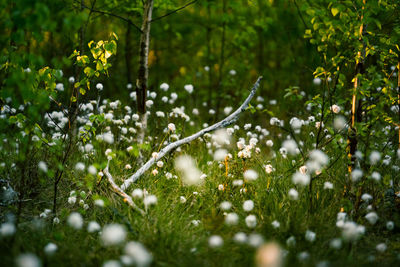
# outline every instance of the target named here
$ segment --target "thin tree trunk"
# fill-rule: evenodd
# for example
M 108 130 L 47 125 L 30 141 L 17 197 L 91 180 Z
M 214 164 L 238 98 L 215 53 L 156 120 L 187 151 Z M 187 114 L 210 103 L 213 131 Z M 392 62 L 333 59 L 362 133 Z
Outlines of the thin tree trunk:
M 206 32 L 207 52 L 207 64 L 209 68 L 208 75 L 208 83 L 209 81 L 208 88 L 208 98 L 207 103 L 208 107 L 211 107 L 212 105 L 213 85 L 212 86 L 213 76 L 213 66 L 211 56 L 211 32 L 212 28 L 210 26 L 206 26 Z M 211 10 L 209 1 L 207 1 L 207 7 L 208 21 L 212 20 L 211 19 Z
M 137 141 L 141 145 L 144 141 L 145 134 L 147 127 L 146 101 L 148 81 L 148 60 L 150 37 L 150 30 L 152 15 L 153 4 L 153 0 L 147 0 L 144 4 L 143 18 L 141 30 L 142 30 L 140 41 L 139 50 L 139 66 L 138 75 L 136 83 L 137 107 L 139 114 L 141 114 L 141 121 L 142 127 L 139 132 Z M 140 153 L 139 159 L 139 163 L 143 162 L 142 161 L 142 157 Z
M 398 117 L 399 121 L 398 128 L 398 149 L 400 149 L 400 57 L 398 63 L 397 67 L 398 71 L 397 75 L 398 79 L 397 85 L 398 95 Z
M 218 81 L 218 85 L 217 85 L 220 90 L 222 90 L 223 73 L 225 61 L 225 57 L 224 53 L 225 49 L 226 29 L 226 22 L 224 18 L 222 25 L 221 45 L 220 52 L 220 61 L 219 68 Z M 216 118 L 220 117 L 219 116 L 219 114 L 220 106 L 222 101 L 218 101 L 217 103 L 216 110 Z M 223 11 L 222 16 L 225 17 L 226 13 L 226 0 L 223 0 L 222 13 Z
M 131 50 L 132 42 L 131 44 L 132 34 L 131 27 L 129 23 L 127 23 L 127 29 L 125 37 L 125 54 L 126 72 L 127 70 L 126 76 L 127 80 L 127 84 L 132 84 L 132 48 Z
M 362 103 L 360 98 L 357 106 L 357 95 L 358 89 L 360 85 L 359 77 L 358 76 L 364 72 L 365 45 L 364 44 L 362 51 L 357 52 L 356 68 L 354 80 L 353 93 L 352 97 L 351 120 L 351 124 L 349 129 L 348 144 L 348 157 L 349 161 L 348 167 L 349 179 L 351 179 L 351 173 L 355 165 L 355 153 L 357 149 L 357 143 L 358 143 L 356 130 L 355 127 L 355 121 L 360 122 L 362 118 L 361 113 L 362 113 L 361 106 Z M 362 38 L 365 28 L 364 24 L 362 23 L 359 30 L 359 41 L 362 42 Z M 366 1 L 367 0 L 363 0 L 363 4 L 362 11 L 364 12 Z M 363 21 L 364 15 L 361 16 L 361 21 Z M 351 181 L 349 181 L 349 188 L 351 184 Z
M 150 30 L 152 15 L 153 4 L 153 0 L 147 0 L 144 4 L 143 17 L 142 26 L 141 28 L 142 32 L 140 40 L 139 51 L 139 66 L 138 75 L 136 83 L 137 105 L 138 112 L 143 115 L 146 113 L 146 104 L 145 106 L 147 90 L 148 82 L 148 60 L 150 37 Z

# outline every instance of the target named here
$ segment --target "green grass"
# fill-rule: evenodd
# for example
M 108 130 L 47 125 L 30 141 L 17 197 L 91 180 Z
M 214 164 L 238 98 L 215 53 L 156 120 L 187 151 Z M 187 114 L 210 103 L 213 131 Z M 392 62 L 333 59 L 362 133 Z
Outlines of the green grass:
M 212 158 L 207 152 L 203 142 L 197 141 L 182 148 L 182 152 L 193 156 L 202 172 L 208 174 L 203 185 L 184 187 L 179 179 L 166 179 L 164 171 L 173 172 L 173 155 L 168 157 L 158 175 L 154 176 L 149 171 L 135 184 L 129 188 L 128 193 L 135 188 L 145 188 L 149 193 L 157 196 L 158 200 L 157 204 L 148 208 L 144 216 L 132 209 L 117 195 L 112 192 L 106 179 L 103 178 L 100 184 L 93 187 L 85 202 L 91 206 L 87 211 L 78 204 L 80 197 L 75 205 L 68 204 L 67 199 L 71 190 L 86 190 L 82 179 L 73 171 L 68 171 L 60 184 L 58 217 L 62 221 L 54 226 L 50 219 L 41 220 L 41 227 L 35 229 L 32 223 L 45 208 L 51 208 L 52 185 L 51 181 L 41 185 L 39 196 L 34 200 L 24 203 L 17 234 L 13 237 L 0 239 L 0 253 L 4 266 L 11 266 L 16 256 L 23 252 L 32 252 L 41 258 L 45 265 L 92 266 L 101 265 L 105 260 L 119 259 L 124 247 L 104 247 L 99 240 L 97 233 L 87 233 L 86 228 L 88 221 L 96 220 L 102 226 L 112 222 L 124 225 L 128 232 L 128 240 L 140 241 L 153 254 L 153 266 L 249 266 L 254 264 L 254 256 L 256 249 L 246 244 L 237 244 L 232 239 L 235 233 L 242 232 L 247 234 L 258 233 L 267 241 L 275 241 L 288 251 L 284 264 L 291 266 L 312 266 L 324 260 L 335 266 L 345 265 L 363 266 L 380 264 L 386 266 L 399 264 L 397 255 L 400 248 L 398 228 L 390 232 L 384 228 L 386 218 L 392 215 L 380 213 L 382 203 L 373 202 L 381 217 L 376 225 L 370 227 L 362 216 L 352 218 L 366 227 L 366 234 L 355 243 L 343 243 L 342 248 L 337 250 L 329 247 L 330 240 L 341 236 L 341 231 L 336 226 L 336 215 L 344 205 L 343 189 L 339 182 L 346 174 L 342 159 L 314 180 L 312 189 L 298 187 L 299 199 L 295 201 L 289 199 L 288 190 L 295 187 L 290 179 L 294 169 L 301 165 L 301 158 L 297 157 L 285 159 L 280 156 L 271 158 L 266 147 L 261 144 L 261 154 L 254 153 L 251 159 L 243 160 L 235 156 L 238 152 L 236 148 L 229 149 L 235 157 L 228 162 L 229 178 L 225 173 L 225 166 L 220 168 L 217 162 L 207 165 Z M 249 168 L 256 170 L 260 175 L 255 182 L 245 183 L 246 193 L 240 193 L 240 187 L 232 186 L 232 179 L 243 179 L 243 171 Z M 224 223 L 224 212 L 218 207 L 222 201 L 232 202 L 232 211 L 239 215 L 239 224 L 230 227 Z M 85 222 L 84 230 L 74 230 L 66 224 L 66 219 L 71 211 L 78 211 L 83 215 Z M 118 182 L 132 171 L 123 170 L 123 165 L 113 164 L 120 162 L 117 157 L 111 164 L 110 171 Z M 224 239 L 224 245 L 219 248 L 210 248 L 207 239 L 214 234 L 219 235 Z M 42 249 L 49 241 L 58 245 L 58 251 L 52 256 L 46 256 Z M 244 220 L 249 213 L 257 216 L 257 225 L 253 230 L 247 227 Z M 251 212 L 245 212 L 242 207 L 243 201 L 252 199 L 256 205 Z M 93 205 L 92 200 L 93 196 L 100 197 L 106 201 L 106 206 L 102 208 Z M 316 241 L 312 243 L 305 240 L 306 229 L 317 233 Z M 277 170 L 269 175 L 264 172 L 263 166 L 268 160 Z M 375 245 L 383 242 L 388 245 L 388 251 L 381 253 L 376 252 Z M 298 261 L 297 254 L 306 250 L 311 257 L 306 261 Z M 332 181 L 335 186 L 333 190 L 322 189 L 324 181 Z M 286 240 L 292 236 L 296 237 L 296 244 L 293 248 L 286 245 Z M 275 230 L 270 223 L 275 220 L 279 221 L 281 226 Z M 218 190 L 218 184 L 225 184 L 225 191 Z M 200 220 L 200 225 L 194 226 L 191 220 Z M 180 202 L 180 196 L 184 196 L 187 200 L 184 204 Z M 142 200 L 134 200 L 143 209 Z M 375 261 L 369 263 L 369 256 L 375 256 Z M 312 210 L 310 206 L 310 196 L 312 200 Z

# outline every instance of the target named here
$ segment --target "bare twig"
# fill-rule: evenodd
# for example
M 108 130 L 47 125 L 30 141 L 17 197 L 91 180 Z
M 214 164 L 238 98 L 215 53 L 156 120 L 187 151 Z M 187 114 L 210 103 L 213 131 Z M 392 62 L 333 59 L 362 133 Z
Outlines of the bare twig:
M 105 11 L 98 10 L 93 8 L 91 8 L 83 4 L 82 3 L 82 7 L 87 9 L 90 10 L 91 13 L 98 13 L 104 15 L 108 15 L 122 20 L 129 23 L 131 25 L 140 32 L 142 33 L 142 30 L 135 24 L 129 19 L 113 13 Z
M 115 182 L 112 176 L 109 172 L 108 168 L 109 168 L 108 163 L 107 166 L 103 171 L 103 172 L 107 177 L 107 178 L 113 189 L 116 193 L 123 197 L 125 202 L 126 202 L 134 209 L 139 212 L 143 215 L 146 213 L 141 209 L 133 202 L 132 198 L 119 187 Z
M 237 110 L 227 117 L 221 121 L 214 124 L 190 136 L 172 143 L 166 146 L 158 152 L 157 156 L 153 157 L 149 160 L 138 170 L 134 174 L 124 181 L 121 187 L 122 191 L 126 189 L 133 183 L 139 179 L 154 163 L 162 158 L 169 152 L 178 147 L 182 145 L 190 142 L 202 136 L 207 133 L 227 126 L 231 124 L 237 120 L 239 116 L 248 106 L 248 105 L 255 94 L 258 87 L 259 87 L 262 77 L 260 76 L 255 83 L 252 88 L 249 95 L 243 103 Z
M 153 22 L 161 19 L 177 12 L 197 2 L 199 0 L 194 0 L 190 2 L 179 8 L 165 14 L 161 16 L 151 20 L 151 22 Z

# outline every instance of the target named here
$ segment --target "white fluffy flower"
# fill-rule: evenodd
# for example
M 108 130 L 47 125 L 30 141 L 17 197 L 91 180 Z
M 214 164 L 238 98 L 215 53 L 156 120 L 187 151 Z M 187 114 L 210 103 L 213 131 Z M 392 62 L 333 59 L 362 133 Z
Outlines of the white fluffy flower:
M 392 221 L 388 221 L 386 224 L 386 228 L 389 230 L 393 230 L 394 228 L 394 222 Z
M 365 227 L 361 225 L 357 225 L 355 222 L 348 221 L 350 222 L 344 222 L 341 226 L 342 231 L 342 235 L 344 239 L 350 241 L 354 241 L 356 240 L 365 233 Z
M 98 174 L 97 173 L 97 171 L 96 167 L 95 167 L 92 165 L 88 167 L 88 170 L 89 174 L 94 175 Z
M 118 224 L 111 224 L 104 226 L 104 227 L 100 237 L 104 245 L 109 246 L 116 245 L 120 244 L 124 242 L 126 237 L 126 233 L 125 229 L 122 225 Z
M 292 188 L 291 190 L 290 188 L 288 195 L 289 195 L 289 199 L 292 200 L 297 200 L 299 196 L 299 194 L 296 190 Z
M 193 85 L 189 84 L 188 84 L 184 86 L 184 88 L 190 95 L 192 93 L 194 89 Z
M 309 230 L 307 230 L 305 235 L 305 239 L 310 242 L 314 242 L 316 238 L 316 236 L 315 232 L 313 232 Z
M 133 198 L 142 198 L 143 196 L 143 190 L 139 188 L 137 188 L 133 190 L 131 194 Z
M 253 210 L 254 206 L 254 202 L 251 200 L 248 200 L 244 201 L 243 205 L 243 209 L 248 212 L 252 210 Z
M 52 255 L 56 252 L 58 248 L 56 244 L 52 243 L 48 243 L 44 248 L 44 252 L 48 255 Z
M 20 254 L 16 259 L 16 266 L 19 267 L 39 267 L 41 266 L 41 262 L 39 258 L 35 255 L 31 253 L 23 253 L 25 254 Z
M 171 132 L 175 132 L 176 131 L 176 127 L 175 124 L 171 123 L 168 124 L 168 128 Z
M 324 183 L 324 189 L 331 190 L 329 189 L 333 189 L 333 184 L 332 183 L 327 181 L 327 182 Z
M 266 173 L 269 174 L 275 171 L 275 167 L 274 169 L 271 164 L 268 164 L 264 166 Z
M 257 219 L 255 215 L 249 215 L 245 218 L 245 222 L 247 226 L 247 227 L 251 228 L 255 228 L 257 224 Z
M 160 85 L 160 89 L 164 91 L 168 91 L 169 87 L 170 86 L 166 83 L 163 83 Z
M 68 225 L 77 230 L 82 228 L 83 224 L 83 219 L 80 213 L 76 212 L 72 212 L 69 216 L 67 220 Z
M 85 169 L 85 167 L 84 163 L 80 162 L 78 162 L 77 164 L 76 162 L 75 169 L 77 171 L 81 171 L 82 173 Z
M 310 182 L 310 176 L 306 174 L 303 174 L 299 172 L 297 172 L 293 175 L 292 180 L 294 184 L 297 184 L 303 186 L 305 186 L 309 184 Z
M 239 216 L 235 213 L 228 213 L 225 218 L 225 223 L 228 225 L 235 225 L 237 224 L 239 220 Z
M 370 163 L 373 165 L 377 164 L 381 159 L 381 155 L 380 152 L 376 151 L 372 151 L 369 157 Z
M 313 80 L 313 84 L 316 85 L 320 85 L 322 81 L 321 80 L 321 79 L 317 77 L 318 78 L 314 78 Z
M 146 195 L 143 201 L 144 205 L 147 206 L 155 205 L 157 202 L 157 197 L 154 195 L 148 195 L 147 197 Z
M 247 236 L 246 234 L 242 232 L 239 232 L 235 234 L 233 238 L 236 243 L 242 244 L 247 242 Z
M 341 108 L 337 105 L 335 104 L 331 106 L 330 109 L 332 112 L 336 114 L 340 112 L 341 110 Z
M 363 175 L 363 174 L 362 170 L 358 169 L 354 169 L 351 173 L 351 179 L 353 182 L 357 182 Z
M 38 166 L 39 170 L 40 170 L 45 173 L 49 172 L 48 171 L 48 168 L 46 163 L 42 161 L 39 161 Z
M 15 231 L 16 233 L 16 228 L 14 224 L 10 222 L 6 222 L 2 224 L 1 223 L 0 230 L 0 236 L 2 237 L 6 237 L 14 235 Z
M 90 233 L 97 232 L 101 230 L 101 228 L 99 224 L 95 221 L 90 221 L 88 225 L 87 230 Z
M 280 223 L 276 220 L 274 220 L 271 224 L 273 227 L 274 228 L 276 229 L 280 227 Z
M 229 201 L 223 201 L 222 203 L 221 201 L 220 207 L 221 209 L 226 211 L 230 209 L 231 209 L 232 205 Z
M 196 185 L 200 184 L 204 180 L 200 179 L 200 178 L 202 174 L 197 168 L 195 164 L 195 162 L 190 156 L 186 155 L 180 155 L 182 156 L 178 156 L 175 160 L 175 167 L 182 175 L 182 180 L 185 185 Z
M 253 181 L 257 179 L 258 177 L 258 173 L 255 171 L 251 169 L 247 170 L 246 170 L 243 175 L 245 180 L 248 181 Z
M 100 207 L 104 207 L 105 204 L 103 200 L 101 199 L 97 199 L 94 201 L 94 205 Z
M 369 212 L 365 217 L 370 224 L 374 225 L 377 221 L 379 217 L 378 216 L 376 213 L 377 212 Z
M 291 155 L 295 155 L 299 153 L 298 147 L 296 142 L 292 139 L 288 139 L 290 140 L 285 140 L 282 144 L 283 148 L 285 148 L 287 152 Z
M 215 161 L 221 161 L 225 160 L 226 157 L 228 153 L 229 152 L 225 149 L 219 149 L 215 151 L 213 156 Z
M 223 244 L 223 240 L 221 236 L 217 235 L 213 235 L 208 239 L 208 243 L 210 247 L 215 248 L 221 247 Z
M 106 132 L 108 133 L 104 133 L 102 136 L 103 140 L 107 143 L 112 144 L 114 143 L 114 135 L 110 132 Z
M 56 90 L 60 91 L 64 91 L 64 85 L 61 83 L 57 83 L 56 86 Z
M 152 256 L 142 244 L 138 242 L 137 242 L 132 241 L 127 243 L 124 249 L 125 253 L 133 259 L 136 266 L 141 267 L 145 267 L 150 265 L 152 261 L 153 257 Z
M 229 106 L 230 107 L 225 107 L 224 109 L 224 113 L 225 115 L 229 115 L 231 112 L 233 108 Z
M 376 250 L 381 253 L 386 251 L 387 249 L 387 245 L 385 243 L 381 243 L 376 246 Z

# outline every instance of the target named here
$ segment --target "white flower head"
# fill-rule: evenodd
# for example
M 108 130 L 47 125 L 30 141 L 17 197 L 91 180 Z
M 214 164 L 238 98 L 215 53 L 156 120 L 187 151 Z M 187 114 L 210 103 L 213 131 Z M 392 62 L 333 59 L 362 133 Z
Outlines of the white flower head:
M 42 161 L 39 161 L 38 166 L 39 170 L 40 170 L 45 173 L 49 172 L 48 171 L 48 168 L 46 163 Z
M 307 230 L 305 235 L 305 239 L 310 242 L 314 242 L 316 238 L 316 233 L 309 230 Z
M 237 225 L 239 220 L 239 216 L 235 213 L 231 212 L 233 213 L 228 213 L 225 218 L 225 223 L 228 225 Z
M 109 246 L 118 245 L 124 242 L 126 237 L 126 231 L 125 229 L 122 225 L 118 224 L 109 224 L 105 226 L 104 227 L 100 237 L 102 241 L 105 246 Z
M 293 187 L 291 190 L 290 188 L 288 195 L 289 195 L 289 199 L 292 200 L 298 200 L 299 194 Z
M 244 201 L 243 205 L 243 209 L 248 212 L 252 210 L 253 210 L 254 206 L 254 202 L 251 200 L 248 200 Z
M 167 90 L 168 92 L 169 87 L 170 86 L 166 83 L 162 83 L 160 86 L 160 89 L 166 92 Z
M 301 172 L 297 172 L 293 175 L 292 180 L 294 184 L 297 184 L 303 186 L 305 186 L 309 184 L 310 182 L 310 176 L 307 174 L 302 174 Z
M 184 86 L 184 88 L 190 95 L 192 93 L 194 89 L 193 85 L 189 84 L 188 84 Z
M 330 109 L 333 113 L 338 114 L 341 110 L 341 108 L 337 105 L 335 104 L 331 106 Z
M 230 210 L 232 206 L 231 202 L 227 201 L 223 201 L 222 203 L 221 201 L 220 208 L 225 211 Z
M 228 155 L 228 151 L 225 149 L 219 149 L 215 151 L 213 156 L 215 161 L 221 161 L 225 160 L 226 156 Z
M 180 155 L 182 156 L 178 156 L 175 160 L 175 169 L 179 171 L 182 175 L 182 182 L 186 185 L 198 185 L 202 183 L 203 179 L 200 179 L 200 178 L 202 174 L 198 169 L 193 158 L 188 155 Z
M 358 169 L 354 169 L 351 173 L 351 179 L 353 182 L 357 182 L 363 175 L 363 174 L 362 170 Z
M 133 259 L 136 266 L 141 267 L 145 267 L 150 265 L 153 259 L 152 255 L 141 243 L 132 241 L 127 243 L 124 249 L 125 253 Z
M 50 243 L 47 244 L 44 248 L 44 252 L 48 255 L 52 255 L 56 252 L 58 248 L 56 244 L 50 242 Z
M 80 213 L 76 212 L 72 212 L 69 216 L 67 220 L 68 225 L 77 230 L 81 229 L 83 225 L 83 219 Z
M 246 170 L 243 175 L 246 182 L 247 181 L 255 181 L 258 177 L 258 173 L 255 171 L 251 169 L 247 170 Z
M 257 224 L 257 219 L 255 215 L 249 215 L 245 218 L 245 222 L 247 226 L 247 227 L 251 228 L 255 228 Z
M 378 216 L 376 212 L 369 212 L 365 217 L 370 224 L 374 225 L 377 221 L 379 217 Z
M 16 233 L 16 228 L 14 224 L 10 222 L 6 222 L 0 225 L 0 236 L 3 237 L 8 237 L 14 235 L 15 231 Z
M 30 253 L 25 253 L 17 256 L 16 261 L 16 266 L 19 267 L 39 267 L 41 266 L 41 262 L 39 258 L 34 254 Z
M 176 127 L 175 124 L 171 123 L 168 124 L 168 128 L 171 132 L 175 132 L 176 131 Z
M 211 248 L 217 248 L 222 246 L 224 242 L 223 241 L 222 237 L 218 235 L 213 235 L 208 239 L 208 243 Z
M 235 234 L 233 238 L 233 240 L 237 243 L 242 244 L 247 242 L 247 236 L 246 234 L 242 232 L 239 232 Z
M 370 163 L 373 165 L 377 164 L 381 159 L 381 155 L 380 152 L 376 151 L 372 151 L 369 157 Z

